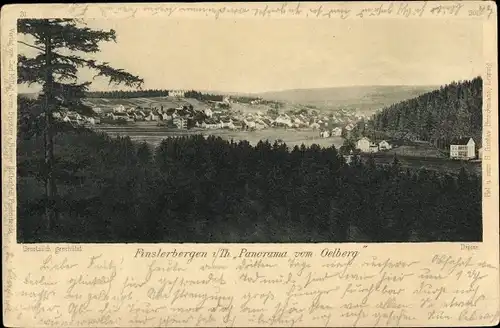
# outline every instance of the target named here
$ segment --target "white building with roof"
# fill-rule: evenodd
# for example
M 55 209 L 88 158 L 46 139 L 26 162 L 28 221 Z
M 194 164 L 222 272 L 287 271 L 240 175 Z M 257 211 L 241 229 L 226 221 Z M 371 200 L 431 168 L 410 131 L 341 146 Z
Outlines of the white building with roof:
M 462 159 L 466 160 L 468 159 L 472 159 L 476 157 L 475 143 L 472 137 L 463 137 L 452 140 L 450 146 L 450 158 L 455 159 Z

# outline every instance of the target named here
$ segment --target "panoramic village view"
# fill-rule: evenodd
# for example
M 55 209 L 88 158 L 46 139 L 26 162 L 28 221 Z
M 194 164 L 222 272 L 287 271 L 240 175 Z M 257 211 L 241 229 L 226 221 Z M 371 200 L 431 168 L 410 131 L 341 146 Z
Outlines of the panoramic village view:
M 96 52 L 101 44 L 114 39 L 120 45 L 120 31 L 88 30 L 74 20 L 19 20 L 19 85 L 40 85 L 39 91 L 18 92 L 18 237 L 20 242 L 347 242 L 357 241 L 390 242 L 482 241 L 481 173 L 482 139 L 482 78 L 476 73 L 466 79 L 451 79 L 440 84 L 370 85 L 288 89 L 264 92 L 206 91 L 211 88 L 146 88 L 148 81 L 139 71 L 127 72 L 78 54 Z M 113 90 L 94 89 L 92 83 L 76 78 L 82 67 L 95 70 L 98 76 L 108 78 L 116 85 Z

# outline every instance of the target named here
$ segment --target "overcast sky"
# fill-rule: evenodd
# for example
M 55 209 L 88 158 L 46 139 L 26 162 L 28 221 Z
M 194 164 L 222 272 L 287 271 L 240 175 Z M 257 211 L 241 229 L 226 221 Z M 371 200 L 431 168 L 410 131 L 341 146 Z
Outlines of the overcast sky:
M 89 21 L 89 26 L 104 29 L 116 29 L 117 43 L 102 44 L 101 51 L 95 58 L 110 63 L 115 67 L 125 69 L 144 78 L 144 88 L 163 89 L 188 89 L 236 92 L 256 92 L 302 88 L 316 88 L 357 85 L 440 85 L 456 80 L 469 79 L 479 75 L 482 69 L 482 26 L 480 21 L 462 20 L 447 21 L 443 20 L 406 19 L 376 20 L 344 20 L 269 19 L 265 20 L 243 19 L 236 20 L 226 19 L 134 19 Z M 92 90 L 109 90 L 107 83 L 103 80 L 95 80 Z M 21 44 L 18 51 L 25 54 L 33 53 Z M 92 78 L 88 71 L 83 71 L 81 80 Z M 24 93 L 27 88 L 23 87 L 18 90 Z

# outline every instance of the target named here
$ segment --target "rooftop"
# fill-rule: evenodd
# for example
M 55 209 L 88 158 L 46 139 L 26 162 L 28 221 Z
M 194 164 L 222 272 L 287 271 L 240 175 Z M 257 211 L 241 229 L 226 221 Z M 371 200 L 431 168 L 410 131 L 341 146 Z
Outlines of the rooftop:
M 471 138 L 472 137 L 459 137 L 461 138 L 456 138 L 451 141 L 451 144 L 458 145 L 464 145 L 468 143 Z

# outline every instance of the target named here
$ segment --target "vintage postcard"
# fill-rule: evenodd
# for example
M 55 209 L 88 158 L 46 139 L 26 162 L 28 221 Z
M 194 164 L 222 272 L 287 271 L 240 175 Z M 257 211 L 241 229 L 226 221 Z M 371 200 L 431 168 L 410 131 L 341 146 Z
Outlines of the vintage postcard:
M 314 2 L 66 4 L 7 5 L 1 9 L 3 288 L 4 325 L 10 327 L 342 327 L 492 326 L 500 322 L 498 143 L 497 6 L 490 1 L 396 2 Z

